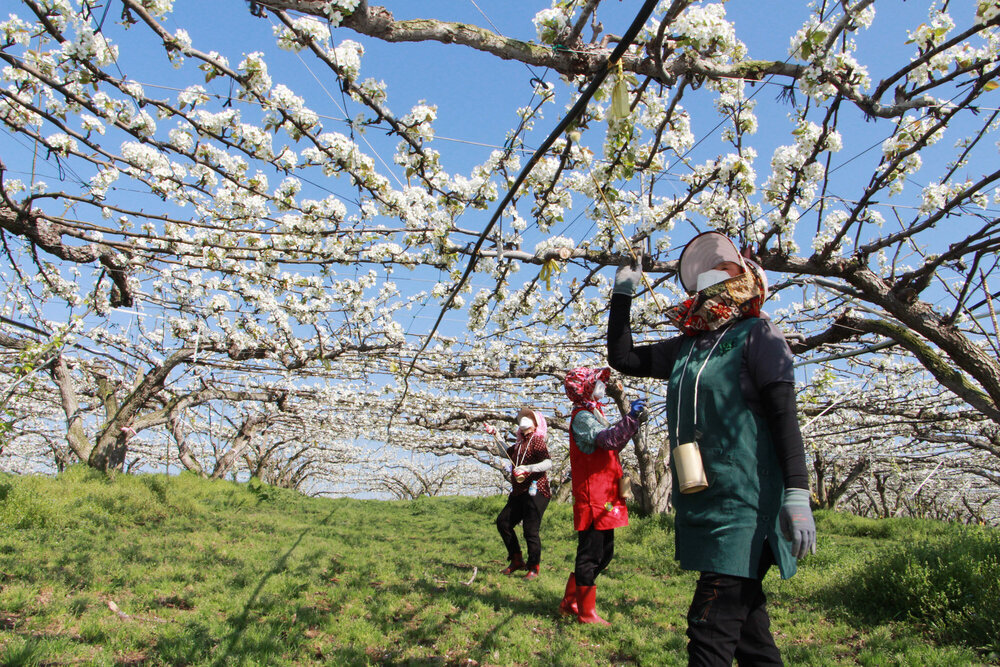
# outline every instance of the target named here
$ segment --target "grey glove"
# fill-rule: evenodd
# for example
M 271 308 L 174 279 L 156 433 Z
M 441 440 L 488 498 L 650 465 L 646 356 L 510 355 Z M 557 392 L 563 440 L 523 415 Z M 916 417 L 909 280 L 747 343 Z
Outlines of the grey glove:
M 816 548 L 816 529 L 809 502 L 810 493 L 807 489 L 789 488 L 784 491 L 784 500 L 779 513 L 779 521 L 781 530 L 785 538 L 792 542 L 792 555 L 799 559 L 810 553 L 815 554 Z
M 628 262 L 617 269 L 615 276 L 615 281 L 612 293 L 633 296 L 636 288 L 641 283 L 642 277 L 642 272 L 640 262 Z

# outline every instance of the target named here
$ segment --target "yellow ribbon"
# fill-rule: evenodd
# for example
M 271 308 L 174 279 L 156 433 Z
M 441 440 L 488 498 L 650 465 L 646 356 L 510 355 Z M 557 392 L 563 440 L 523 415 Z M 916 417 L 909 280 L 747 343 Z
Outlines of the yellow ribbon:
M 555 258 L 550 258 L 543 263 L 542 268 L 539 274 L 539 278 L 545 282 L 547 290 L 551 291 L 551 279 L 554 274 L 561 272 L 562 268 Z
M 623 66 L 620 59 L 617 61 L 616 80 L 612 90 L 611 105 L 609 113 L 609 125 L 613 125 L 626 119 L 630 113 L 629 95 L 627 83 L 623 70 Z

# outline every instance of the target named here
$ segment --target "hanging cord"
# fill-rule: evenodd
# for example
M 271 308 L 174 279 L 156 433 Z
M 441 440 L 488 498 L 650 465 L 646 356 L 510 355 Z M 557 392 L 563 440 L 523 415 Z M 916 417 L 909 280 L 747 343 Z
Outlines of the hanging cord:
M 589 161 L 585 161 L 588 173 L 608 212 L 610 218 L 625 244 L 634 262 L 640 270 L 641 279 L 647 291 L 651 296 L 657 308 L 662 315 L 666 313 L 665 306 L 661 303 L 646 274 L 642 269 L 640 257 L 636 253 L 631 242 L 626 235 L 623 228 L 619 222 L 610 203 L 604 194 L 604 190 L 595 177 Z M 648 427 L 649 419 L 639 425 L 640 435 L 644 437 L 649 433 L 643 430 Z M 650 392 L 647 385 L 646 393 L 648 397 Z
M 697 421 L 697 413 L 698 389 L 701 375 L 717 346 L 729 331 L 730 329 L 726 328 L 713 344 L 705 360 L 702 364 L 697 374 L 694 387 L 693 408 L 693 421 L 692 426 L 696 431 Z M 675 441 L 681 445 L 679 436 L 681 399 L 683 394 L 682 389 L 689 361 L 695 347 L 695 343 L 693 340 L 691 346 L 687 355 L 685 361 L 678 384 L 677 397 L 677 413 L 675 425 Z
M 633 260 L 641 271 L 640 259 L 632 246 L 632 242 L 627 237 L 622 226 L 618 221 L 611 206 L 606 197 L 603 189 L 598 182 L 595 177 L 588 161 L 586 164 L 590 176 L 600 196 L 606 207 L 610 218 L 612 222 L 622 238 Z M 645 272 L 641 272 L 641 277 L 643 284 L 648 291 L 660 312 L 665 314 L 665 308 L 660 301 L 649 280 Z
M 531 157 L 517 177 L 479 237 L 470 254 L 470 259 L 465 271 L 450 293 L 431 329 L 411 361 L 403 378 L 404 389 L 396 408 L 390 416 L 387 426 L 387 432 L 391 429 L 393 419 L 406 400 L 409 390 L 409 378 L 421 354 L 425 351 L 440 325 L 447 311 L 473 271 L 478 261 L 481 248 L 492 229 L 530 172 L 540 159 L 568 127 L 575 122 L 605 79 L 610 69 L 620 60 L 658 4 L 658 0 L 646 0 L 627 31 L 602 67 L 598 71 L 591 82 L 567 114 Z
M 660 301 L 641 265 L 641 260 L 635 251 L 631 241 L 626 235 L 623 228 L 619 222 L 610 203 L 604 194 L 604 190 L 595 177 L 589 160 L 585 162 L 588 174 L 593 182 L 597 191 L 607 210 L 609 217 L 623 240 L 635 264 L 640 270 L 640 277 L 648 293 L 652 298 L 661 315 L 665 314 L 666 310 L 664 306 Z M 649 420 L 639 424 L 639 432 L 641 437 L 647 437 Z M 647 383 L 646 391 L 647 397 L 650 392 Z

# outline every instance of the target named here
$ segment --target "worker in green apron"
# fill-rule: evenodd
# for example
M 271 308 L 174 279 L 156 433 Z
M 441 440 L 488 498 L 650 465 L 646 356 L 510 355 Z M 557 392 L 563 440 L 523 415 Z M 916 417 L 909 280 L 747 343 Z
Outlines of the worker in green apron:
M 683 332 L 677 337 L 647 345 L 633 345 L 630 318 L 631 299 L 641 279 L 641 266 L 629 264 L 618 269 L 611 299 L 607 339 L 609 366 L 626 375 L 657 378 L 667 381 L 667 410 L 675 511 L 675 555 L 683 569 L 701 572 L 688 614 L 689 665 L 731 665 L 734 656 L 741 665 L 780 665 L 782 660 L 772 635 L 761 583 L 770 566 L 777 565 L 783 579 L 794 575 L 798 559 L 815 550 L 815 525 L 812 517 L 803 443 L 797 419 L 791 352 L 779 329 L 759 310 L 767 296 L 767 279 L 761 267 L 742 257 L 731 240 L 716 231 L 697 236 L 684 248 L 679 263 L 679 276 L 690 298 L 668 310 L 667 317 Z M 689 476 L 693 467 L 702 475 Z

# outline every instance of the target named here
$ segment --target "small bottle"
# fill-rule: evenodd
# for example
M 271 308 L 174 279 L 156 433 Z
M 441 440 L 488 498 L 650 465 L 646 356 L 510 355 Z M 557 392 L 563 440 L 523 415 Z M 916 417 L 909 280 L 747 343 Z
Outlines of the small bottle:
M 533 480 L 530 484 L 528 492 L 530 496 L 535 496 L 537 493 L 537 480 Z

